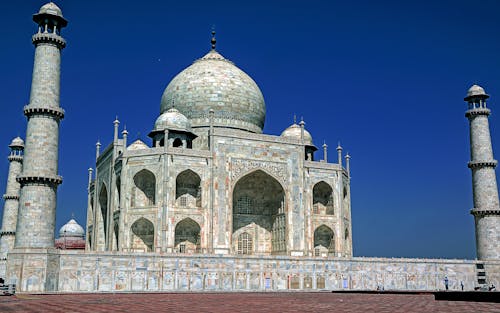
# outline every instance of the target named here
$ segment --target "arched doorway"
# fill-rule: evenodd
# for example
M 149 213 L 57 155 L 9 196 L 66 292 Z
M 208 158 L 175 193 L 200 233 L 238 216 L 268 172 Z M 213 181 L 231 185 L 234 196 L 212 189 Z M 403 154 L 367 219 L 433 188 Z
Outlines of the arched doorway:
M 241 233 L 246 232 L 252 237 L 250 239 L 253 244 L 253 252 L 260 254 L 286 254 L 287 249 L 286 244 L 286 224 L 285 201 L 285 193 L 283 188 L 278 181 L 268 174 L 261 170 L 257 170 L 241 178 L 236 184 L 233 190 L 233 249 L 239 254 L 238 240 Z
M 176 225 L 175 230 L 175 241 L 174 245 L 176 250 L 181 253 L 196 253 L 200 251 L 201 245 L 201 240 L 200 235 L 201 229 L 198 223 L 190 218 L 185 218 Z
M 335 252 L 335 243 L 334 234 L 333 230 L 329 227 L 325 225 L 320 225 L 314 232 L 314 246 L 315 256 L 326 256 Z
M 140 218 L 132 224 L 131 229 L 131 251 L 144 252 L 152 252 L 154 247 L 154 226 L 152 222 L 145 218 Z

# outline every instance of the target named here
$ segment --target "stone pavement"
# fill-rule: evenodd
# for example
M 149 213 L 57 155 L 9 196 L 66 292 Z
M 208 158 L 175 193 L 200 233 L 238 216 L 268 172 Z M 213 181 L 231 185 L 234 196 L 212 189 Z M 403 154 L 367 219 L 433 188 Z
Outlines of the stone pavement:
M 450 312 L 455 313 L 468 312 L 500 312 L 500 304 L 496 303 L 452 301 L 436 301 L 432 294 L 338 294 L 326 293 L 175 293 L 111 294 L 77 294 L 35 295 L 21 294 L 14 296 L 0 296 L 0 312 L 123 312 L 131 313 L 136 312 L 219 312 L 335 312 L 400 312 L 404 313 L 415 312 Z

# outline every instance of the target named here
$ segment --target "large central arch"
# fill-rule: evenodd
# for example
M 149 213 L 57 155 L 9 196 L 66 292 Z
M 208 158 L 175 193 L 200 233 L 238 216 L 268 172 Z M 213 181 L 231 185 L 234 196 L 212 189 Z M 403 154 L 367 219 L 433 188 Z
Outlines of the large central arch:
M 234 252 L 239 254 L 238 241 L 239 237 L 242 233 L 246 233 L 250 236 L 249 240 L 253 243 L 252 247 L 253 251 L 246 251 L 245 254 L 286 254 L 286 209 L 285 192 L 281 184 L 272 176 L 261 170 L 257 170 L 242 177 L 236 184 L 233 190 L 232 212 L 233 214 L 233 232 L 232 239 Z

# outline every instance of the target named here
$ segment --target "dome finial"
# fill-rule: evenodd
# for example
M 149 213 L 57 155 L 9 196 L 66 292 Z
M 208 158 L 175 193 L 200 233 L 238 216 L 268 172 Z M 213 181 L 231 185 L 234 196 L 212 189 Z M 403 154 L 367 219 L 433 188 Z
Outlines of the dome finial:
M 215 27 L 212 27 L 212 30 L 211 35 L 212 33 L 211 46 L 212 50 L 215 50 L 216 48 L 216 40 L 215 36 L 216 32 L 215 31 Z
M 293 124 L 296 124 L 297 118 L 295 113 L 293 116 Z

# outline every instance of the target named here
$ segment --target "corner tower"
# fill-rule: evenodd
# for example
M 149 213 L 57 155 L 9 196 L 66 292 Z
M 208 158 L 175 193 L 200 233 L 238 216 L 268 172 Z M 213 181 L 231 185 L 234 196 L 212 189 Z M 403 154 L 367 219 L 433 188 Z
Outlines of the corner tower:
M 42 6 L 37 14 L 33 15 L 33 20 L 38 24 L 38 32 L 32 36 L 32 41 L 35 46 L 35 54 L 30 99 L 30 103 L 23 108 L 28 121 L 27 126 L 23 169 L 21 175 L 17 179 L 21 186 L 20 201 L 15 243 L 15 248 L 47 248 L 54 247 L 54 237 L 56 198 L 57 187 L 63 180 L 58 174 L 59 121 L 64 117 L 64 112 L 59 106 L 60 90 L 60 69 L 61 51 L 66 45 L 65 41 L 61 36 L 61 29 L 67 25 L 67 20 L 63 17 L 61 9 L 51 2 Z
M 0 232 L 0 277 L 5 277 L 6 271 L 6 259 L 7 255 L 14 247 L 19 202 L 20 186 L 16 179 L 17 176 L 21 173 L 22 169 L 24 142 L 21 138 L 18 137 L 13 139 L 13 140 L 9 146 L 11 150 L 8 160 L 10 162 L 7 181 L 6 191 L 3 197 L 5 201 L 4 206 L 2 224 Z
M 500 259 L 500 211 L 499 200 L 495 170 L 497 162 L 493 157 L 493 153 L 489 128 L 488 117 L 491 112 L 486 105 L 486 100 L 490 97 L 485 92 L 483 88 L 477 85 L 473 85 L 468 91 L 467 96 L 463 99 L 468 102 L 468 109 L 465 114 L 469 121 L 470 127 L 470 138 L 471 160 L 468 165 L 472 172 L 473 192 L 474 207 L 471 212 L 475 219 L 476 242 L 477 258 L 481 260 L 492 259 Z

